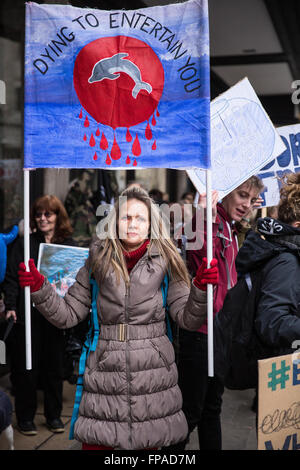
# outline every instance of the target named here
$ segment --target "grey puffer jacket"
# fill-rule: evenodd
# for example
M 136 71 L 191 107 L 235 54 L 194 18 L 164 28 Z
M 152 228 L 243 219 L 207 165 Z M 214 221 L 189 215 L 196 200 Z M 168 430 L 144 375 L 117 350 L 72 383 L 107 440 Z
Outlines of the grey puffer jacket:
M 122 279 L 118 285 L 113 268 L 109 271 L 105 279 L 99 286 L 97 305 L 100 334 L 96 351 L 91 353 L 88 358 L 84 375 L 84 388 L 74 432 L 75 439 L 91 445 L 102 445 L 120 449 L 135 449 L 156 448 L 177 443 L 185 439 L 188 431 L 187 423 L 182 410 L 182 396 L 176 381 L 178 377 L 173 346 L 166 335 L 165 316 L 161 289 L 161 285 L 168 268 L 156 248 L 152 247 L 150 254 L 148 249 L 131 271 L 129 287 Z M 63 299 L 57 295 L 47 280 L 39 291 L 32 294 L 32 299 L 37 309 L 55 326 L 61 328 L 72 328 L 90 313 L 91 299 L 91 291 L 89 273 L 100 241 L 96 241 L 91 246 L 88 260 L 78 273 L 76 281 Z M 196 330 L 204 323 L 206 316 L 206 293 L 192 285 L 191 291 L 184 282 L 170 280 L 167 300 L 171 316 L 183 329 Z M 99 285 L 99 278 L 95 272 L 95 278 Z

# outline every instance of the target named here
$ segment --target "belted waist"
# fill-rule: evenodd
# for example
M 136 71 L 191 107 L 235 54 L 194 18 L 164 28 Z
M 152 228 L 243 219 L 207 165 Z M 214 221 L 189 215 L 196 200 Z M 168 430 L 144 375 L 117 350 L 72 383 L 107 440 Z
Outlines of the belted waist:
M 99 337 L 100 339 L 120 341 L 135 340 L 153 338 L 161 336 L 166 333 L 166 325 L 165 321 L 161 321 L 145 325 L 126 324 L 100 325 L 100 332 Z

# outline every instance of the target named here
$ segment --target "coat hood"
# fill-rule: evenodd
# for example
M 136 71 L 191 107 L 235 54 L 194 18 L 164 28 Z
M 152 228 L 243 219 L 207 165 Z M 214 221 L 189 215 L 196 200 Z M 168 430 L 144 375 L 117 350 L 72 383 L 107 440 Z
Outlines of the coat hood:
M 258 219 L 257 224 L 257 231 L 259 232 L 250 231 L 245 239 L 244 243 L 240 249 L 236 259 L 236 268 L 239 276 L 249 272 L 260 268 L 267 261 L 280 253 L 287 251 L 294 251 L 300 258 L 300 230 L 278 220 L 267 217 Z

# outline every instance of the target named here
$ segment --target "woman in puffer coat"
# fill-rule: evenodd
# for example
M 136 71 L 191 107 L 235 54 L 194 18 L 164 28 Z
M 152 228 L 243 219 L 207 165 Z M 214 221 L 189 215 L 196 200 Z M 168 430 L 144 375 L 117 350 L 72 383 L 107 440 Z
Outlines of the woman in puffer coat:
M 132 187 L 123 192 L 118 202 L 97 231 L 98 238 L 91 244 L 89 258 L 79 271 L 75 282 L 64 298 L 59 297 L 48 282 L 36 269 L 33 262 L 29 262 L 30 272 L 26 272 L 24 264 L 20 265 L 20 283 L 23 287 L 30 284 L 32 300 L 37 308 L 51 323 L 60 328 L 71 328 L 87 317 L 90 311 L 91 299 L 90 272 L 99 286 L 97 308 L 100 333 L 96 350 L 88 356 L 84 376 L 83 393 L 74 432 L 75 439 L 83 443 L 83 449 L 139 449 L 156 448 L 176 443 L 185 439 L 188 430 L 185 417 L 181 409 L 182 403 L 181 393 L 177 383 L 177 372 L 172 344 L 166 335 L 166 327 L 161 285 L 167 271 L 170 277 L 167 298 L 170 316 L 183 328 L 196 331 L 206 319 L 206 286 L 208 282 L 214 284 L 218 281 L 218 269 L 214 259 L 209 270 L 205 260 L 191 284 L 185 266 L 165 229 L 159 210 L 145 191 L 137 187 Z M 109 229 L 105 234 L 101 227 Z

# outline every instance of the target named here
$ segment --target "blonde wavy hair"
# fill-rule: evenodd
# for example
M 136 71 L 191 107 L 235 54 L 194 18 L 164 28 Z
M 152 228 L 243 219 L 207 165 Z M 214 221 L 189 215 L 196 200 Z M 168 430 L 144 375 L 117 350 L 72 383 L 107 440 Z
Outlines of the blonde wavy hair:
M 151 252 L 154 247 L 157 249 L 167 266 L 170 274 L 170 278 L 179 281 L 183 281 L 190 287 L 190 278 L 186 267 L 175 245 L 171 239 L 158 206 L 153 201 L 145 190 L 137 186 L 131 186 L 121 193 L 120 197 L 106 218 L 105 223 L 107 227 L 106 237 L 99 249 L 92 267 L 92 271 L 100 273 L 100 281 L 104 279 L 111 265 L 115 271 L 118 283 L 121 276 L 127 284 L 130 280 L 123 252 L 124 248 L 121 241 L 118 236 L 118 223 L 120 207 L 126 200 L 135 199 L 145 204 L 148 210 L 150 226 L 149 227 L 149 238 L 148 253 L 151 258 Z
M 282 186 L 280 190 L 280 199 L 278 207 L 278 219 L 283 222 L 287 224 L 291 224 L 296 221 L 300 221 L 300 173 L 287 173 L 280 182 L 282 182 Z

